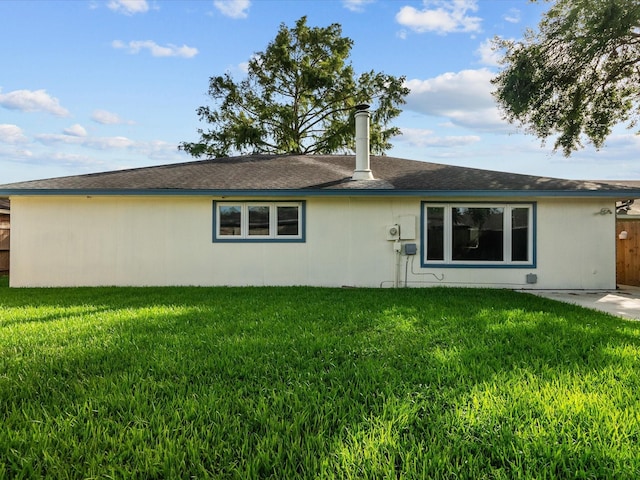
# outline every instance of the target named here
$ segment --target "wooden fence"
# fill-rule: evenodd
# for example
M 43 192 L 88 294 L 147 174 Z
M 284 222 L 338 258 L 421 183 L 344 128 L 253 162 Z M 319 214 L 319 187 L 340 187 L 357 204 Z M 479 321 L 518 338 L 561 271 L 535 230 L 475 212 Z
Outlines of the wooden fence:
M 617 284 L 622 285 L 640 286 L 640 218 L 618 218 L 616 222 L 616 280 Z M 626 239 L 620 239 L 620 232 L 627 232 Z
M 9 274 L 9 260 L 10 238 L 10 224 L 9 220 L 10 216 L 6 214 L 0 214 L 0 274 Z

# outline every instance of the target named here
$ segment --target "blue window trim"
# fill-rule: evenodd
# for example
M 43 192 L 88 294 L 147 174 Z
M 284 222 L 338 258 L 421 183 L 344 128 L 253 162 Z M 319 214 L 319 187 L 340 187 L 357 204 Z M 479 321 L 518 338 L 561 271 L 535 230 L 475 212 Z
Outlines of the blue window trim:
M 420 237 L 421 241 L 420 250 L 420 260 L 422 268 L 446 268 L 501 269 L 529 269 L 537 267 L 537 202 L 513 202 L 477 201 L 463 202 L 465 201 L 446 202 L 430 201 L 426 200 L 421 202 L 420 221 Z M 501 264 L 497 263 L 493 264 L 481 263 L 429 263 L 425 261 L 425 252 L 426 240 L 425 236 L 426 204 L 436 205 L 436 204 L 459 205 L 489 204 L 496 205 L 524 205 L 531 206 L 532 210 L 532 257 L 531 262 L 514 264 L 508 263 Z
M 306 243 L 306 200 L 269 200 L 235 199 L 233 200 L 213 200 L 212 233 L 212 242 L 219 243 Z M 276 203 L 284 205 L 289 204 L 300 205 L 300 227 L 301 233 L 300 237 L 292 238 L 288 238 L 285 236 L 278 237 L 244 238 L 233 238 L 230 236 L 219 236 L 217 233 L 217 204 L 239 204 L 243 205 L 248 204 L 254 205 L 259 203 L 272 204 Z

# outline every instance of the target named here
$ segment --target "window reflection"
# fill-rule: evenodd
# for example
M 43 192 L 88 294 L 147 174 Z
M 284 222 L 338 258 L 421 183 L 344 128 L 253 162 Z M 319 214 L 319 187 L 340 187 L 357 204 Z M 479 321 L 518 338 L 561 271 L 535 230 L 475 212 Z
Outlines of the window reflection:
M 427 258 L 431 260 L 444 260 L 444 207 L 427 207 Z
M 248 220 L 249 218 L 248 234 L 250 235 L 269 236 L 269 206 L 248 206 Z
M 504 208 L 479 208 L 459 207 L 452 209 L 452 260 L 483 261 L 502 261 L 504 257 L 504 226 Z
M 525 261 L 528 259 L 529 243 L 529 208 L 512 208 L 512 261 Z
M 277 235 L 298 235 L 299 229 L 299 208 L 296 206 L 277 206 Z
M 237 236 L 241 235 L 241 206 L 237 205 L 222 205 L 219 207 L 220 225 L 219 235 L 233 235 Z

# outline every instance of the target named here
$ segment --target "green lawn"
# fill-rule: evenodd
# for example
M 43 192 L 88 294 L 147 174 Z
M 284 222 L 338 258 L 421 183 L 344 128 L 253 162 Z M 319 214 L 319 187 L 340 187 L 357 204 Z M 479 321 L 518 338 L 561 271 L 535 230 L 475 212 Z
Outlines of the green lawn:
M 463 479 L 640 479 L 640 324 L 522 293 L 473 289 L 173 288 L 11 289 L 0 282 L 0 478 L 86 478 Z

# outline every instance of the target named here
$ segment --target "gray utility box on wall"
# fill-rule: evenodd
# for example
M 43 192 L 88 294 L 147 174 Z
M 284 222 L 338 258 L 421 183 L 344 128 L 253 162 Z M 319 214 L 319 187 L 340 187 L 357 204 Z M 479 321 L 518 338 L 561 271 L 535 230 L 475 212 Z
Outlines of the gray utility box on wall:
M 403 251 L 404 255 L 415 255 L 417 252 L 417 245 L 414 243 L 405 243 L 403 247 Z

